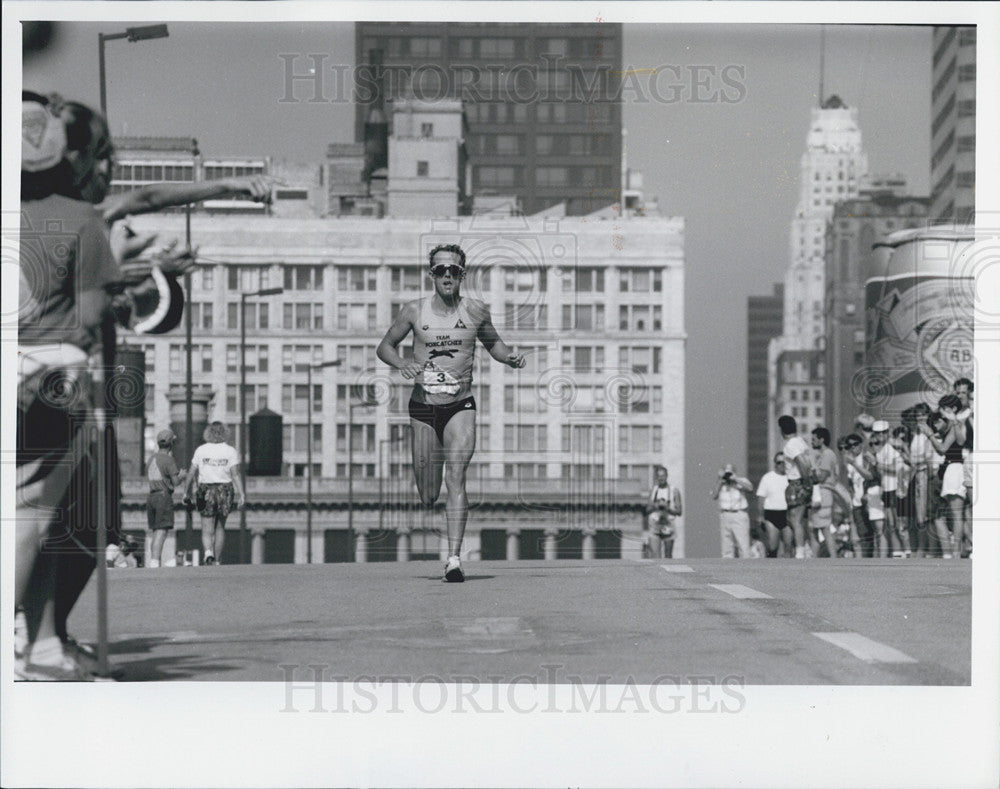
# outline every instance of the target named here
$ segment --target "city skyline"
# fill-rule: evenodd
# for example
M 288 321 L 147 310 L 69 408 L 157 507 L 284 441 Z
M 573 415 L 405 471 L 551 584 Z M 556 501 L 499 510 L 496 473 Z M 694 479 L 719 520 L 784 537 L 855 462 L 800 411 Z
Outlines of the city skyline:
M 715 519 L 705 494 L 718 467 L 745 458 L 745 304 L 747 295 L 763 294 L 783 278 L 788 258 L 788 231 L 798 193 L 798 164 L 805 145 L 811 107 L 818 106 L 820 28 L 816 25 L 764 26 L 715 25 L 635 27 L 624 25 L 624 68 L 636 72 L 623 95 L 628 165 L 644 174 L 646 196 L 657 196 L 664 215 L 683 217 L 689 274 L 686 284 L 688 346 L 686 478 L 690 521 L 709 524 Z M 326 25 L 169 22 L 170 38 L 135 44 L 117 41 L 107 46 L 109 120 L 115 133 L 193 136 L 207 155 L 244 154 L 320 162 L 327 142 L 353 140 L 354 106 L 346 99 L 340 66 L 353 63 L 353 24 Z M 858 109 L 873 172 L 902 172 L 917 195 L 929 191 L 930 28 L 848 26 L 827 28 L 824 88 Z M 96 33 L 117 30 L 123 22 L 64 25 L 49 53 L 25 63 L 24 87 L 54 89 L 97 105 Z M 331 77 L 323 82 L 323 94 L 342 101 L 313 102 L 298 82 L 299 99 L 284 102 L 289 54 L 296 74 L 307 71 L 309 54 L 323 55 Z M 715 529 L 694 529 L 688 544 L 698 556 L 714 552 Z M 174 111 L 175 106 L 225 108 L 210 119 Z M 713 413 L 701 413 L 697 393 L 710 388 L 717 393 Z M 733 371 L 734 386 L 719 388 L 716 370 Z M 902 103 L 896 84 L 909 85 Z M 698 102 L 703 90 L 718 98 Z M 697 309 L 702 304 L 718 305 L 716 311 Z M 138 68 L 151 60 L 157 69 Z

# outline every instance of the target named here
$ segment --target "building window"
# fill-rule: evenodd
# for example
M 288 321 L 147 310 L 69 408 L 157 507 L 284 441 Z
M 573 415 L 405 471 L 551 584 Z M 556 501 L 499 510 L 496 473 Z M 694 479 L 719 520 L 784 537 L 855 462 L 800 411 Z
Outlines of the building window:
M 421 123 L 421 136 L 426 138 L 433 137 L 434 126 L 433 123 Z
M 418 177 L 425 177 L 429 175 L 429 165 L 428 161 L 417 160 L 416 166 L 417 164 L 416 173 Z
M 377 287 L 377 268 L 369 266 L 347 266 L 338 268 L 338 290 L 343 291 L 375 291 Z

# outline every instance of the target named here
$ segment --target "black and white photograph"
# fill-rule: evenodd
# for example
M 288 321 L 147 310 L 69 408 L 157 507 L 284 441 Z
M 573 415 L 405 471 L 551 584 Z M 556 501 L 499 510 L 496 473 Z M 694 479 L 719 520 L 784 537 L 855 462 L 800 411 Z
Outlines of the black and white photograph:
M 999 3 L 229 3 L 153 2 L 5 2 L 3 24 L 2 591 L 0 618 L 0 784 L 7 786 L 995 786 L 1000 779 L 1000 384 Z

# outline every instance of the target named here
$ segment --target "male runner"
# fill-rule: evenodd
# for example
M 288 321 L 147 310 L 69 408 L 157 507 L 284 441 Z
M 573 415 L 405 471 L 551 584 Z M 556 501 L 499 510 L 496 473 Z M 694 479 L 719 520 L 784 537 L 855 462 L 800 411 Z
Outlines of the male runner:
M 429 260 L 435 293 L 405 305 L 377 348 L 378 359 L 402 372 L 403 378 L 415 380 L 408 410 L 413 431 L 413 468 L 420 499 L 430 509 L 439 496 L 443 476 L 447 489 L 446 517 L 448 536 L 448 555 L 444 580 L 450 582 L 464 582 L 459 555 L 468 515 L 466 472 L 475 448 L 475 401 L 471 394 L 474 354 L 477 338 L 495 360 L 515 368 L 525 367 L 525 355 L 516 353 L 501 340 L 491 320 L 488 306 L 481 301 L 460 296 L 460 285 L 465 273 L 465 252 L 457 245 L 440 245 L 431 250 Z M 414 335 L 413 358 L 403 358 L 397 347 L 412 330 Z

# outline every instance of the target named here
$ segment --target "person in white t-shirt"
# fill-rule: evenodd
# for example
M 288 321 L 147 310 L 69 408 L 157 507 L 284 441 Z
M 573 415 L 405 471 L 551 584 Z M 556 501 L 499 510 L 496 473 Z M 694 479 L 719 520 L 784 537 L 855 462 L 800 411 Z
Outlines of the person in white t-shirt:
M 228 431 L 223 423 L 216 421 L 207 426 L 204 434 L 205 442 L 196 449 L 193 455 L 185 489 L 184 502 L 189 505 L 191 501 L 191 491 L 196 487 L 196 504 L 201 516 L 203 546 L 206 566 L 217 564 L 224 545 L 226 520 L 234 507 L 242 509 L 246 501 L 238 470 L 240 459 L 236 449 L 227 443 Z
M 880 547 L 880 558 L 894 557 L 898 558 L 910 555 L 908 537 L 904 537 L 899 528 L 898 507 L 899 478 L 908 473 L 909 466 L 908 457 L 904 457 L 899 451 L 898 444 L 894 446 L 890 440 L 890 426 L 886 420 L 877 420 L 873 426 L 873 431 L 869 441 L 872 450 L 875 455 L 877 470 L 881 479 L 882 493 L 882 509 L 884 513 L 884 539 Z
M 812 466 L 809 448 L 805 441 L 797 435 L 797 422 L 790 414 L 779 417 L 778 422 L 784 444 L 782 452 L 786 462 L 786 474 L 788 481 L 786 489 L 787 516 L 795 541 L 795 559 L 805 558 L 806 530 L 808 510 L 812 495 Z
M 760 480 L 756 492 L 760 504 L 761 516 L 761 525 L 764 531 L 766 553 L 769 558 L 779 557 L 779 546 L 782 556 L 789 557 L 793 554 L 793 532 L 787 520 L 787 503 L 784 495 L 789 481 L 784 470 L 786 462 L 783 454 L 779 452 L 774 457 L 774 469 L 767 472 Z

